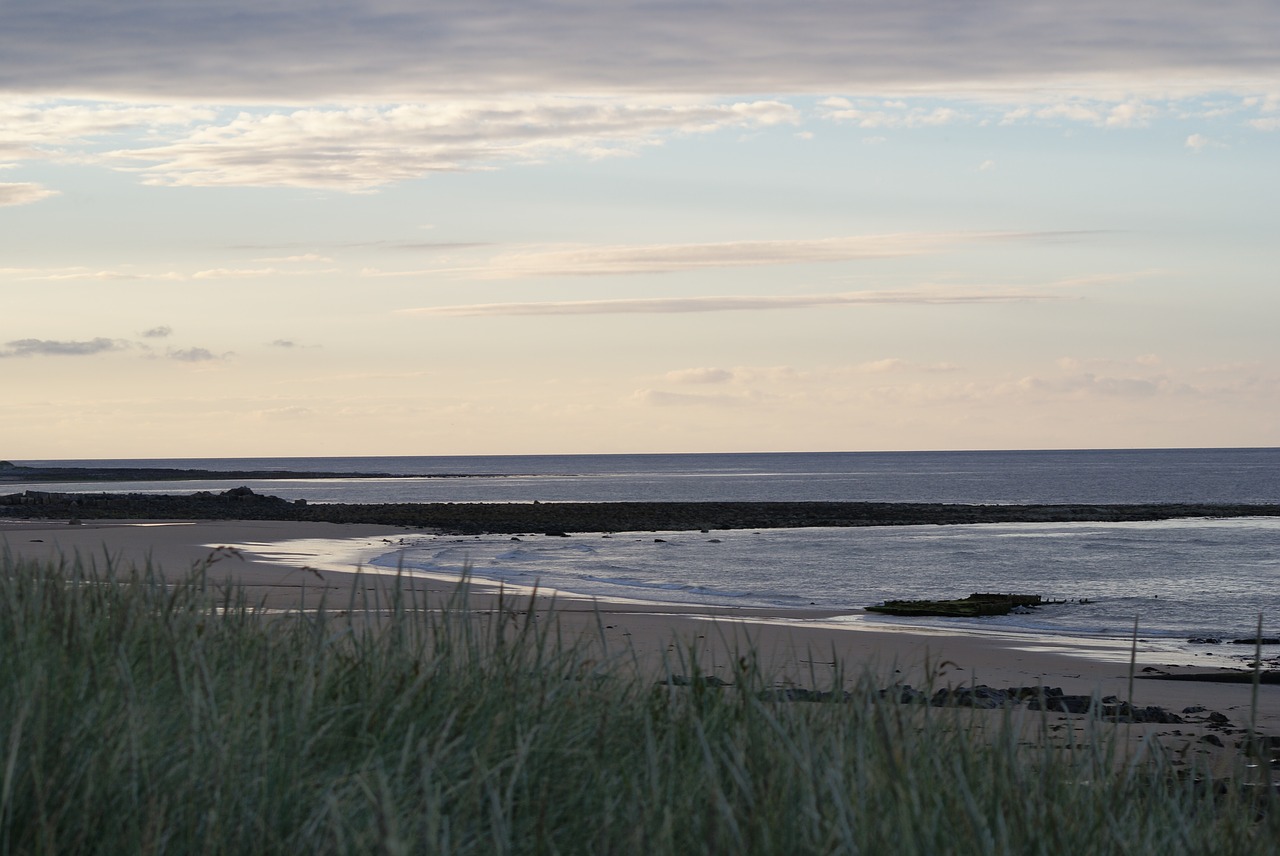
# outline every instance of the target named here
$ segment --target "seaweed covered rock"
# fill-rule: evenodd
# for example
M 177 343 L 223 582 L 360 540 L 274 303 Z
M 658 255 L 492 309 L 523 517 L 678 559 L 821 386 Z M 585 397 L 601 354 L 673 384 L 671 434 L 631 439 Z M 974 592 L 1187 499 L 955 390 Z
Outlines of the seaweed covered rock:
M 1045 601 L 1038 595 L 987 593 L 974 593 L 963 599 L 917 600 L 888 600 L 882 604 L 865 607 L 870 612 L 901 616 L 969 617 L 1006 615 L 1016 609 L 1032 609 L 1048 603 L 1059 603 L 1063 601 Z

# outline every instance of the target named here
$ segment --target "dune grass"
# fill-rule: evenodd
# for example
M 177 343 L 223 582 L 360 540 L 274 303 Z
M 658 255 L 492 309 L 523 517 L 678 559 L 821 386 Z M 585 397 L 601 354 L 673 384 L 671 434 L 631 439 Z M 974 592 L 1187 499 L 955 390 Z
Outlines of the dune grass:
M 28 563 L 4 556 L 0 567 L 0 855 L 90 853 L 566 853 L 903 853 L 1276 853 L 1280 816 L 1273 799 L 1179 775 L 1155 752 L 1129 762 L 1119 757 L 1105 730 L 1069 749 L 1032 739 L 1009 718 L 979 738 L 949 711 L 887 702 L 864 680 L 848 701 L 809 703 L 768 701 L 768 680 L 744 653 L 731 687 L 657 684 L 618 653 L 610 660 L 558 636 L 554 620 L 531 621 L 512 608 L 470 613 L 461 598 L 445 609 L 425 611 L 400 594 L 381 604 L 339 604 L 330 611 L 270 616 L 252 608 L 243 591 L 208 586 L 201 568 L 180 584 L 167 584 L 150 569 L 121 569 L 107 562 Z

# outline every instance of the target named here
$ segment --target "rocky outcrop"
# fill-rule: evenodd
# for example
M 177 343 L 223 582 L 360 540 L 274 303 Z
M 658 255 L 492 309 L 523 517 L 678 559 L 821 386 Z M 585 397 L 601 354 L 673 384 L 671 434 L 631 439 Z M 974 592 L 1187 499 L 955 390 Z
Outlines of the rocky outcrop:
M 1200 708 L 1188 708 L 1180 715 L 1159 706 L 1137 707 L 1114 696 L 1068 695 L 1061 688 L 1044 686 L 999 688 L 982 685 L 941 688 L 931 694 L 904 684 L 896 685 L 879 690 L 878 697 L 894 703 L 928 705 L 934 707 L 962 707 L 982 709 L 1004 709 L 1025 706 L 1026 710 L 1088 715 L 1111 722 L 1130 723 L 1181 724 L 1191 721 L 1206 727 L 1227 730 L 1232 726 L 1225 715 Z M 830 703 L 849 702 L 859 697 L 848 691 L 822 691 L 798 687 L 786 687 L 762 691 L 757 695 L 762 701 Z M 732 684 L 712 675 L 674 675 L 660 684 L 672 686 L 716 689 L 731 688 Z M 1183 717 L 1203 713 L 1193 721 Z
M 309 503 L 256 494 L 247 487 L 216 493 L 205 492 L 183 495 L 24 492 L 0 497 L 0 516 L 77 517 L 84 519 L 262 519 L 374 524 L 424 528 L 456 534 L 498 534 L 648 531 L 701 531 L 743 529 L 960 524 L 1013 522 L 1132 521 L 1201 517 L 1280 516 L 1280 505 L 963 505 L 932 503 L 823 502 L 621 502 L 599 503 L 397 503 L 368 504 Z

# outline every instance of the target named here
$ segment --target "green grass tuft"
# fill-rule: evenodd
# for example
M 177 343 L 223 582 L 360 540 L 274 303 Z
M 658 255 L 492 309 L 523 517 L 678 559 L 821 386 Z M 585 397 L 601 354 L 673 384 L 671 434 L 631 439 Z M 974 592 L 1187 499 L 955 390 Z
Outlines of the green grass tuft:
M 242 590 L 213 587 L 199 569 L 181 584 L 166 584 L 154 570 L 22 562 L 5 555 L 0 575 L 0 854 L 505 853 L 903 853 L 1276 853 L 1280 813 L 1231 787 L 1215 788 L 1175 774 L 1159 755 L 1119 764 L 1104 732 L 1082 747 L 1056 748 L 1010 718 L 978 737 L 959 718 L 926 708 L 882 701 L 870 681 L 860 683 L 849 702 L 806 703 L 766 700 L 770 679 L 743 655 L 730 686 L 657 684 L 625 656 L 601 663 L 587 646 L 561 640 L 554 620 L 535 621 L 507 606 L 481 613 L 467 610 L 464 591 L 445 609 L 424 610 L 408 595 L 393 593 L 374 620 L 361 608 L 280 615 L 254 609 Z

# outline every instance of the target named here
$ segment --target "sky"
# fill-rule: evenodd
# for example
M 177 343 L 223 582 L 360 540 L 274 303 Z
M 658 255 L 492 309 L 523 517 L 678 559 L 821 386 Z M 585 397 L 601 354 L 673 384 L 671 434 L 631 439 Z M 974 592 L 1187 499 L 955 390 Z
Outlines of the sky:
M 1280 446 L 1280 5 L 1271 0 L 999 0 L 705 0 L 617 2 L 613 0 L 218 0 L 0 0 L 0 459 L 26 460 L 98 458 Z

